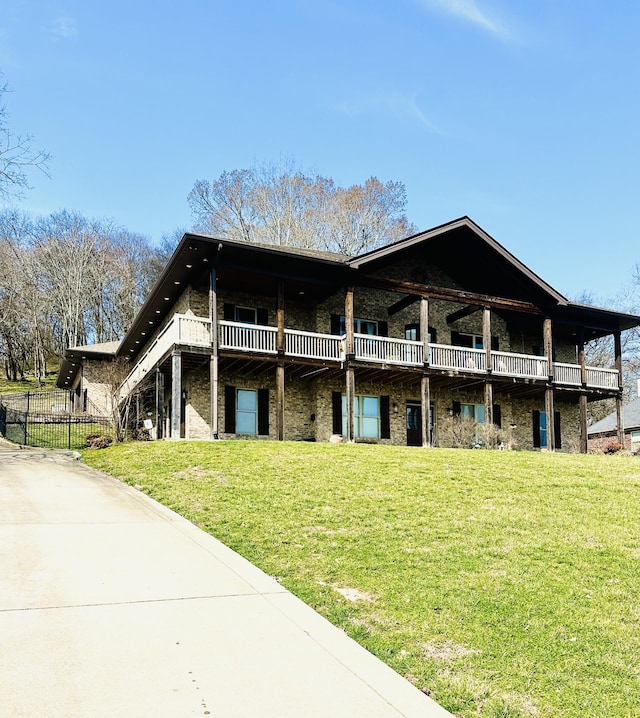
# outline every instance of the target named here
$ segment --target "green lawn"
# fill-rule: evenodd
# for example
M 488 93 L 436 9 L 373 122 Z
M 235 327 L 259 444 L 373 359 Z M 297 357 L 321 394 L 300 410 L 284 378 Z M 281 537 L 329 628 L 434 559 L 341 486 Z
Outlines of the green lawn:
M 55 371 L 47 372 L 47 375 L 39 384 L 33 376 L 27 375 L 23 381 L 14 382 L 7 380 L 4 374 L 0 375 L 0 395 L 6 395 L 54 390 L 56 389 L 57 367 Z
M 522 716 L 590 718 L 640 716 L 640 459 L 636 457 L 573 455 L 370 446 L 237 441 L 127 444 L 83 454 L 87 463 L 122 478 L 193 521 L 266 571 L 459 717 L 515 718 Z

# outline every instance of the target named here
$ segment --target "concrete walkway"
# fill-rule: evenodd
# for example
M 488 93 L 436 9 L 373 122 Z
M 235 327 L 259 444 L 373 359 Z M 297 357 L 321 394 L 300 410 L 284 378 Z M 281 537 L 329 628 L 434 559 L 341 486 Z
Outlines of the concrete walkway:
M 444 718 L 448 713 L 251 564 L 185 520 L 134 489 L 90 469 L 63 452 L 19 449 L 0 441 L 0 716 L 174 718 L 186 716 L 303 718 L 315 716 Z

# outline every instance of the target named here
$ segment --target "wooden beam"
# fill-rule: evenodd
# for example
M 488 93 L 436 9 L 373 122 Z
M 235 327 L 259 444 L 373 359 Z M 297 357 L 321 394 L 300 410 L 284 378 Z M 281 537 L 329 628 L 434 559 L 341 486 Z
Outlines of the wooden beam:
M 171 424 L 170 435 L 171 439 L 180 439 L 181 411 L 182 377 L 182 364 L 180 351 L 173 351 L 171 356 L 172 362 L 172 389 Z
M 553 363 L 553 335 L 551 318 L 544 318 L 543 333 L 543 343 L 545 356 L 547 357 L 548 363 L 548 368 L 549 380 L 552 381 L 554 372 Z
M 352 367 L 348 367 L 346 371 L 346 438 L 347 443 L 354 443 L 355 439 L 354 430 L 354 412 L 355 390 L 355 381 L 354 370 Z
M 285 311 L 284 302 L 284 281 L 279 279 L 277 287 L 277 327 L 276 348 L 279 355 L 283 355 L 285 350 L 285 340 L 284 325 L 285 321 L 284 316 Z
M 347 287 L 345 294 L 345 319 L 346 341 L 346 353 L 348 358 L 353 355 L 355 350 L 354 345 L 354 292 L 353 287 Z
M 547 430 L 547 449 L 552 452 L 556 450 L 555 428 L 554 391 L 552 387 L 548 387 L 545 391 L 545 407 Z
M 429 363 L 429 299 L 423 296 L 420 300 L 420 336 L 423 347 L 423 362 L 426 367 Z
M 283 362 L 279 362 L 276 369 L 276 437 L 278 441 L 284 441 L 284 421 L 285 399 L 285 368 Z
M 483 309 L 483 343 L 486 355 L 486 367 L 488 372 L 491 373 L 492 369 L 491 340 L 491 310 L 488 306 Z
M 529 302 L 470 292 L 405 281 L 369 276 L 357 280 L 360 285 L 383 290 L 447 300 L 461 303 L 476 304 L 515 311 L 520 311 L 538 315 L 543 313 L 536 305 Z
M 424 374 L 421 379 L 421 420 L 422 442 L 422 446 L 426 448 L 431 448 L 431 433 L 430 410 L 430 375 Z
M 469 305 L 446 316 L 446 322 L 450 324 L 472 314 L 481 309 L 481 306 L 477 305 Z
M 588 435 L 587 412 L 587 395 L 583 393 L 579 398 L 580 428 L 580 453 L 584 454 L 588 453 Z
M 219 353 L 218 332 L 217 309 L 217 268 L 213 266 L 210 273 L 209 306 L 211 341 L 211 351 L 209 371 L 210 375 L 210 438 L 215 440 L 219 438 L 219 409 L 218 405 L 219 383 Z
M 490 381 L 486 381 L 484 385 L 484 394 L 485 416 L 485 424 L 489 429 L 494 422 L 493 411 L 493 386 Z
M 388 316 L 392 316 L 404 309 L 410 306 L 421 298 L 417 295 L 408 295 L 391 305 L 388 309 Z

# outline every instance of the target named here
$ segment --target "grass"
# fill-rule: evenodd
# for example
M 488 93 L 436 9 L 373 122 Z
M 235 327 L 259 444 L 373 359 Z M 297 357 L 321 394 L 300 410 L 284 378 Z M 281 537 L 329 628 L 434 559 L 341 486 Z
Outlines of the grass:
M 7 380 L 4 374 L 0 375 L 0 395 L 20 394 L 20 393 L 56 390 L 57 366 L 55 371 L 47 372 L 46 377 L 42 379 L 40 383 L 32 376 L 28 374 L 24 380 L 14 382 Z
M 222 540 L 271 575 L 457 716 L 499 718 L 550 717 L 584 718 L 637 716 L 640 699 L 640 464 L 637 457 L 572 455 L 369 446 L 236 441 L 232 442 L 126 444 L 84 454 L 85 461 L 136 486 Z

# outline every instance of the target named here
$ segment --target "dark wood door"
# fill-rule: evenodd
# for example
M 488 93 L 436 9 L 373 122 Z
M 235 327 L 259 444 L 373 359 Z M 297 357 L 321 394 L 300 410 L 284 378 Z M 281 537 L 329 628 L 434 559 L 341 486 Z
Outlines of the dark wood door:
M 407 404 L 406 411 L 407 443 L 408 446 L 422 446 L 422 413 L 420 404 Z

